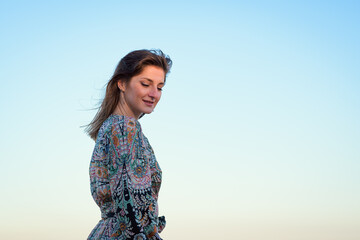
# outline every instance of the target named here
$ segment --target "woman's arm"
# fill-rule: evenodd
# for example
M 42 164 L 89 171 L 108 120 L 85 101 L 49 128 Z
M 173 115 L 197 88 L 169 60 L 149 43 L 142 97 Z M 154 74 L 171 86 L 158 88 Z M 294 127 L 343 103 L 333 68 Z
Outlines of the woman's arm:
M 127 238 L 161 240 L 158 227 L 159 221 L 156 210 L 157 206 L 157 202 L 152 193 L 152 175 L 150 158 L 148 154 L 145 154 L 144 142 L 143 142 L 141 129 L 139 123 L 129 119 L 119 122 L 119 126 L 114 127 L 111 132 L 110 145 L 113 149 L 114 153 L 111 158 L 110 168 L 116 165 L 117 171 L 116 173 L 110 170 L 110 181 L 112 196 L 114 203 L 115 214 L 119 227 L 114 236 L 126 236 Z

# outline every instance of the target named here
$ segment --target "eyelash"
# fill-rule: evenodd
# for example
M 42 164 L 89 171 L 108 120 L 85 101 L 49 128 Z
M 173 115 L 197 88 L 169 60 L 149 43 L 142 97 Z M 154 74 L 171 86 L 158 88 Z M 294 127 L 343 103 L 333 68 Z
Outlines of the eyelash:
M 149 85 L 142 83 L 141 83 L 143 86 L 148 87 Z M 163 91 L 163 89 L 162 88 L 158 88 L 159 91 Z

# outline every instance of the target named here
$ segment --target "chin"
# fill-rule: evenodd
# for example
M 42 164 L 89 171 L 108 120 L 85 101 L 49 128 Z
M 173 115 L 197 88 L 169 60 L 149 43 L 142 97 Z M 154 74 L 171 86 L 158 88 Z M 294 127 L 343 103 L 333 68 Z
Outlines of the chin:
M 148 114 L 152 113 L 153 110 L 152 109 L 150 110 L 144 110 L 143 112 L 144 114 Z

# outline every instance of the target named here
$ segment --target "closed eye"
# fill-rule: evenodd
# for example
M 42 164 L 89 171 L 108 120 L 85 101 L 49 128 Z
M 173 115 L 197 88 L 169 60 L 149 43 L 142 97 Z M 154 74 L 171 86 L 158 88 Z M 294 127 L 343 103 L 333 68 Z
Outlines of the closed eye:
M 149 84 L 146 84 L 141 82 L 141 85 L 145 87 L 149 87 Z M 164 90 L 162 88 L 158 88 L 159 92 L 160 91 Z

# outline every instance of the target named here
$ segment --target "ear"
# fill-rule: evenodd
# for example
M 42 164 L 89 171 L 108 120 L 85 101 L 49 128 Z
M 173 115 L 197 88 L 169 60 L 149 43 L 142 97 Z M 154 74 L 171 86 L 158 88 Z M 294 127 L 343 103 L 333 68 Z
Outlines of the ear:
M 122 91 L 125 92 L 126 86 L 125 82 L 120 80 L 117 82 L 117 84 L 118 88 Z

